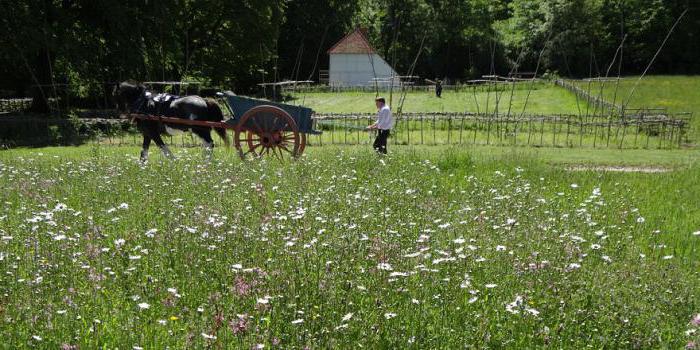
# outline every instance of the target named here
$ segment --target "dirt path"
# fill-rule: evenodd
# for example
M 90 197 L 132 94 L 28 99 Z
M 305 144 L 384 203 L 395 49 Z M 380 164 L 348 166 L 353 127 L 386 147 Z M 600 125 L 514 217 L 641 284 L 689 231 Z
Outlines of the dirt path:
M 654 166 L 606 166 L 584 165 L 571 165 L 566 168 L 566 170 L 571 171 L 589 171 L 612 172 L 639 173 L 664 173 L 669 172 L 673 170 L 672 168 L 658 167 Z

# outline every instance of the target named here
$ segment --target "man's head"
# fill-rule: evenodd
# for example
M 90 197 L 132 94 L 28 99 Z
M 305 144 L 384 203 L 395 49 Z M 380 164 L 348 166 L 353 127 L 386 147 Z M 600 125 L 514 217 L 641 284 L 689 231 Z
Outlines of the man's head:
M 386 103 L 384 98 L 382 97 L 377 97 L 375 100 L 376 107 L 379 109 L 383 107 L 385 104 Z

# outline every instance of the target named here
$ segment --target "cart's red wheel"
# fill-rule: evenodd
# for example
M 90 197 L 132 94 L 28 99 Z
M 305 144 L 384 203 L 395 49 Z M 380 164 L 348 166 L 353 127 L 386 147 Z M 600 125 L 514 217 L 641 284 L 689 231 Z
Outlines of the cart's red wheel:
M 235 135 L 235 145 L 242 159 L 258 157 L 266 155 L 273 155 L 281 159 L 288 158 L 297 158 L 300 154 L 301 137 L 297 125 L 291 116 L 286 112 L 278 107 L 266 105 L 262 105 L 253 108 L 247 111 L 240 119 L 237 125 Z
M 300 145 L 298 153 L 298 156 L 301 156 L 303 153 L 305 149 L 307 141 L 307 138 L 305 133 L 300 133 Z

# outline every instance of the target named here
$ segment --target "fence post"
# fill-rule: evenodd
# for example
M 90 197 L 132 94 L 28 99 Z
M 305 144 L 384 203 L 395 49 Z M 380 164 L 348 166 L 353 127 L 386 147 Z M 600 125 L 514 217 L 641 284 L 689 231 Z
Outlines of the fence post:
M 487 124 L 487 145 L 490 145 L 490 136 L 491 126 L 492 116 L 487 110 L 487 117 L 488 115 Z
M 396 131 L 392 137 L 394 141 L 394 145 L 398 145 L 398 138 L 400 127 L 400 125 L 402 125 L 401 115 L 400 114 L 398 118 L 397 116 L 395 127 L 394 128 Z
M 663 132 L 660 132 L 659 135 L 659 141 L 658 148 L 661 149 L 662 147 L 663 135 L 665 135 L 666 131 L 666 122 L 665 120 L 661 120 L 660 123 L 662 124 L 663 128 Z M 624 134 L 623 135 L 624 137 Z
M 461 116 L 460 130 L 459 135 L 459 145 L 462 145 L 462 137 L 464 126 L 464 121 L 466 116 L 467 115 L 463 114 Z
M 627 117 L 625 116 L 624 115 L 622 119 L 623 129 L 622 136 L 620 142 L 620 147 L 618 148 L 622 149 L 624 146 L 624 140 L 626 135 L 627 123 Z
M 359 145 L 360 143 L 360 139 L 361 121 L 360 117 L 362 116 L 359 115 L 355 116 L 355 124 L 357 124 L 356 128 L 357 132 L 357 138 L 356 145 Z
M 331 144 L 335 144 L 334 136 L 335 132 L 335 128 L 336 130 L 334 119 L 330 119 L 331 121 L 331 129 L 332 127 L 331 136 Z
M 348 143 L 348 138 L 347 140 L 348 132 L 347 124 L 343 127 L 344 135 L 344 144 L 347 145 Z M 344 122 L 347 123 L 350 118 L 346 117 L 344 117 Z
M 634 142 L 634 146 L 632 146 L 636 149 L 637 148 L 638 140 L 639 135 L 641 131 L 641 121 L 642 121 L 644 117 L 641 115 L 637 118 L 635 118 L 636 122 L 636 127 L 637 125 L 636 132 Z
M 541 120 L 540 137 L 540 146 L 544 146 L 543 140 L 544 134 L 544 123 L 545 119 L 544 116 L 541 116 Z
M 607 129 L 607 133 L 606 148 L 609 147 L 611 134 L 611 129 L 612 115 L 608 115 Z
M 450 113 L 448 113 L 447 132 L 447 144 L 449 145 L 451 142 L 451 134 L 452 118 L 452 114 Z
M 420 122 L 421 128 L 420 126 L 421 143 L 419 144 L 423 145 L 424 143 L 424 130 L 423 132 L 424 126 L 424 118 L 423 114 L 420 114 Z
M 412 118 L 407 118 L 406 123 L 407 121 L 407 144 L 409 145 L 411 144 L 410 131 L 411 133 L 410 120 Z
M 569 142 L 571 123 L 571 115 L 567 115 L 566 119 L 567 127 L 567 132 L 565 142 L 565 147 L 569 147 Z
M 555 147 L 556 147 L 557 126 L 558 122 L 558 116 L 554 116 L 553 119 L 552 124 L 553 142 L 552 146 Z
M 593 129 L 594 135 L 593 144 L 593 148 L 596 148 L 597 144 L 597 129 L 598 131 L 596 118 L 597 117 L 593 116 Z
M 433 114 L 432 124 L 433 134 L 433 145 L 435 145 L 437 144 L 436 135 L 436 114 Z

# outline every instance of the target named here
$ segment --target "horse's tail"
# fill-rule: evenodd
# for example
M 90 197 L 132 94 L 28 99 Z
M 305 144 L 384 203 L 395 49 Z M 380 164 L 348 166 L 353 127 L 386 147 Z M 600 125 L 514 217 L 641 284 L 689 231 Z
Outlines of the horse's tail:
M 214 121 L 220 121 L 224 120 L 224 116 L 222 111 L 220 107 L 217 102 L 213 99 L 209 98 L 205 98 L 205 100 L 209 117 Z M 227 147 L 230 145 L 229 139 L 226 135 L 226 129 L 222 128 L 214 128 L 214 130 L 222 139 Z

